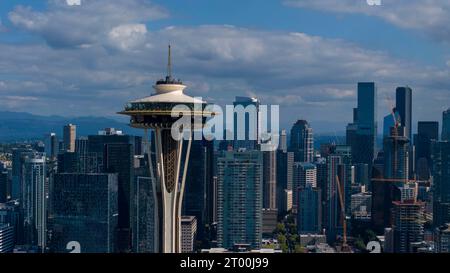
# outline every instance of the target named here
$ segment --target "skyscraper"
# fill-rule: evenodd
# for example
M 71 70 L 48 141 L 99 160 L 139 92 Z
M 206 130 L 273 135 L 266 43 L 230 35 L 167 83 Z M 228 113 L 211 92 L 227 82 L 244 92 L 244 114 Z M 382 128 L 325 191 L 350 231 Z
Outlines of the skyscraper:
M 446 224 L 444 225 L 436 228 L 435 231 L 434 239 L 435 245 L 435 252 L 438 253 L 450 253 L 450 224 Z
M 423 213 L 424 205 L 423 203 L 412 200 L 403 202 L 395 201 L 393 204 L 393 220 L 394 242 L 394 253 L 408 253 L 412 252 L 411 247 L 410 249 L 412 243 L 421 242 L 423 239 L 423 228 L 422 217 Z
M 120 114 L 131 116 L 130 126 L 146 130 L 153 129 L 155 134 L 157 171 L 153 172 L 153 167 L 150 172 L 151 176 L 155 175 L 157 184 L 155 188 L 157 189 L 156 197 L 159 210 L 158 224 L 161 252 L 168 253 L 181 253 L 181 209 L 183 201 L 186 173 L 185 171 L 189 161 L 190 150 L 192 139 L 192 130 L 187 143 L 186 157 L 183 161 L 182 155 L 183 147 L 183 138 L 175 139 L 172 135 L 172 127 L 178 118 L 172 117 L 172 110 L 175 105 L 182 106 L 189 111 L 191 118 L 189 126 L 198 126 L 203 127 L 206 102 L 188 96 L 182 93 L 186 87 L 180 80 L 176 80 L 172 77 L 171 54 L 171 48 L 169 45 L 168 71 L 166 78 L 158 81 L 154 87 L 156 92 L 155 94 L 148 97 L 130 102 Z M 200 118 L 201 124 L 195 122 Z M 182 168 L 182 162 L 185 162 Z M 153 166 L 152 162 L 149 166 Z
M 75 148 L 76 132 L 76 126 L 72 124 L 67 124 L 69 125 L 64 126 L 63 132 L 64 150 L 70 152 L 75 152 Z
M 208 214 L 209 205 L 208 201 L 210 201 L 209 191 L 211 191 L 211 176 L 213 171 L 212 166 L 213 162 L 211 157 L 212 151 L 212 143 L 206 140 L 193 140 L 191 148 L 191 155 L 187 171 L 184 202 L 182 211 L 182 215 L 191 216 L 195 216 L 197 223 L 197 234 L 199 239 L 202 240 L 204 236 L 204 228 L 206 224 L 210 224 Z
M 366 186 L 366 189 L 368 189 L 370 185 L 369 181 L 369 169 L 368 164 L 363 164 L 359 163 L 361 164 L 355 164 L 355 183 L 357 184 Z
M 13 251 L 14 247 L 14 227 L 9 225 L 10 224 L 4 224 L 0 223 L 0 254 L 3 253 L 10 253 Z
M 8 199 L 8 177 L 7 172 L 4 172 L 0 171 L 0 203 L 6 203 Z
M 75 241 L 80 243 L 80 249 L 81 253 L 112 253 L 116 251 L 116 232 L 118 220 L 118 174 L 73 174 L 61 173 L 55 175 L 52 197 L 52 213 L 49 218 L 49 227 L 52 233 L 50 244 L 50 248 L 52 252 L 61 253 L 67 253 L 66 245 L 70 242 Z
M 371 212 L 372 196 L 370 193 L 364 192 L 360 192 L 362 193 L 352 194 L 351 197 L 351 212 L 353 217 L 358 218 L 367 217 L 371 217 Z
M 431 144 L 433 140 L 438 141 L 439 139 L 439 122 L 426 122 L 422 121 L 418 123 L 418 130 L 416 148 L 416 157 L 418 178 L 422 180 L 427 180 L 430 176 L 432 162 L 431 161 Z
M 338 145 L 333 148 L 332 154 L 327 159 L 327 183 L 326 187 L 327 193 L 325 202 L 325 206 L 327 217 L 326 230 L 327 228 L 327 239 L 329 243 L 334 243 L 338 235 L 343 235 L 343 224 L 347 215 L 350 215 L 351 211 L 351 187 L 354 181 L 354 168 L 352 164 L 352 155 L 350 146 Z M 342 195 L 343 200 L 346 217 L 342 218 L 342 210 L 340 202 L 340 196 L 339 191 Z
M 133 207 L 135 193 L 135 189 L 133 181 L 134 179 L 134 170 L 133 166 L 134 160 L 133 154 L 134 150 L 134 146 L 132 144 L 124 143 L 111 143 L 105 145 L 105 172 L 110 173 L 118 173 L 118 211 L 119 215 L 118 220 L 118 243 L 117 247 L 120 252 L 127 252 L 131 250 L 132 236 L 131 223 L 135 221 L 134 218 L 135 217 Z
M 396 109 L 400 115 L 401 121 L 401 125 L 405 128 L 406 136 L 412 142 L 412 89 L 409 87 L 398 87 L 396 90 Z
M 134 220 L 132 223 L 133 249 L 134 253 L 157 253 L 159 249 L 158 245 L 159 241 L 156 227 L 158 214 L 156 204 L 156 200 L 154 196 L 153 180 L 148 176 L 148 170 L 145 176 L 136 176 L 136 194 Z
M 395 128 L 397 127 L 391 127 L 391 133 L 389 137 L 385 137 L 383 142 L 384 160 L 384 178 L 391 179 L 408 179 L 409 175 L 409 142 L 408 138 L 404 134 L 404 127 Z
M 290 151 L 294 153 L 294 158 L 296 162 L 313 162 L 314 149 L 313 130 L 310 126 L 308 122 L 304 120 L 298 120 L 293 126 L 291 130 L 290 141 L 290 148 L 289 146 Z
M 390 135 L 384 138 L 382 156 L 383 160 L 382 169 L 375 171 L 372 176 L 372 225 L 376 231 L 381 232 L 387 227 L 390 227 L 392 223 L 392 205 L 394 201 L 401 201 L 401 192 L 400 188 L 404 186 L 408 181 L 409 177 L 409 150 L 410 152 L 409 140 L 405 135 L 405 128 L 397 125 L 390 128 Z
M 310 184 L 305 187 L 299 189 L 298 198 L 298 203 L 297 208 L 298 212 L 297 216 L 298 230 L 299 234 L 319 234 L 322 230 L 322 212 L 321 189 L 316 187 L 312 187 Z
M 45 152 L 48 158 L 55 160 L 59 150 L 58 147 L 58 139 L 55 133 L 51 133 L 45 136 Z
M 351 203 L 350 203 L 352 191 L 350 190 L 355 183 L 355 168 L 352 162 L 352 158 L 351 147 L 344 145 L 336 145 L 334 149 L 333 154 L 342 157 L 342 164 L 338 168 L 338 172 L 343 190 L 344 200 L 345 206 L 345 210 L 348 215 L 351 213 Z
M 286 152 L 288 148 L 287 145 L 287 134 L 286 130 L 282 130 L 280 136 L 280 141 L 279 150 L 284 151 Z
M 262 152 L 263 154 L 263 207 L 267 209 L 276 210 L 277 208 L 276 194 L 277 180 L 277 155 L 276 151 L 265 151 L 267 152 Z
M 296 207 L 299 201 L 298 198 L 300 189 L 308 187 L 308 186 L 313 188 L 317 187 L 317 169 L 315 165 L 311 163 L 305 162 L 295 162 L 293 168 L 293 203 Z
M 42 252 L 45 251 L 47 239 L 47 197 L 48 195 L 46 183 L 46 166 L 45 155 L 35 153 L 33 156 L 26 158 L 24 166 L 24 186 L 22 199 L 22 206 L 24 221 L 25 241 L 31 245 L 38 246 Z
M 444 141 L 441 142 L 435 141 L 432 145 L 433 178 L 433 218 L 434 226 L 438 227 L 445 224 L 450 223 L 450 151 L 450 142 Z
M 16 200 L 21 199 L 23 196 L 24 180 L 23 171 L 24 170 L 23 166 L 27 157 L 33 155 L 33 149 L 26 147 L 22 147 L 13 149 L 12 158 L 12 178 L 11 195 L 11 199 Z
M 286 191 L 292 191 L 293 178 L 293 174 L 294 154 L 291 152 L 286 152 L 278 149 L 277 154 L 277 162 L 276 166 L 277 170 L 276 172 L 277 178 L 276 189 L 277 193 L 276 199 L 278 212 L 280 216 L 287 212 L 285 208 L 287 208 L 287 201 L 288 203 Z
M 182 253 L 192 253 L 195 249 L 195 243 L 197 232 L 197 219 L 193 216 L 183 216 L 181 220 L 182 235 L 181 244 Z
M 322 205 L 321 203 L 322 215 L 322 229 L 323 229 L 327 228 L 328 220 L 327 208 L 328 180 L 328 165 L 326 160 L 325 158 L 318 162 L 316 163 L 317 173 L 317 187 L 321 189 L 321 197 Z
M 134 200 L 133 196 L 136 196 L 136 185 L 134 182 L 134 155 L 141 150 L 135 147 L 140 145 L 141 140 L 132 135 L 125 135 L 120 131 L 111 128 L 107 128 L 96 135 L 89 135 L 86 143 L 84 141 L 77 141 L 78 145 L 76 153 L 64 153 L 63 156 L 69 158 L 74 157 L 78 165 L 79 172 L 106 173 L 118 173 L 119 186 L 118 199 L 119 205 L 118 233 L 117 237 L 118 241 L 117 247 L 120 252 L 127 252 L 131 250 L 131 243 L 133 240 L 133 231 L 131 225 L 136 222 L 135 215 L 136 211 L 133 208 L 134 204 Z
M 443 112 L 443 116 L 442 131 L 442 140 L 445 141 L 450 141 L 450 107 L 449 109 Z
M 257 150 L 259 142 L 260 110 L 260 102 L 257 98 L 245 97 L 236 97 L 235 101 L 233 104 L 235 108 L 234 119 L 234 149 L 237 150 L 244 148 L 248 150 Z
M 246 152 L 225 152 L 218 160 L 217 172 L 218 178 L 218 232 L 217 237 L 219 247 L 231 249 L 237 244 L 247 244 L 254 249 L 259 249 L 261 245 L 262 231 L 262 171 L 263 161 L 261 153 L 257 151 L 248 151 Z
M 383 127 L 383 137 L 389 137 L 391 133 L 391 128 L 402 124 L 401 122 L 401 118 L 398 111 L 397 111 L 395 107 L 392 111 L 392 113 L 390 113 L 384 118 Z M 406 133 L 406 129 L 405 127 L 405 131 Z
M 358 97 L 357 120 L 357 127 L 355 136 L 351 145 L 352 149 L 353 161 L 355 163 L 364 163 L 369 165 L 369 170 L 371 170 L 373 163 L 375 152 L 377 134 L 378 130 L 377 115 L 377 86 L 372 82 L 366 82 L 364 83 L 358 83 Z
M 339 175 L 339 166 L 341 166 L 343 162 L 342 156 L 334 155 L 330 155 L 327 159 L 327 193 L 325 203 L 325 210 L 327 221 L 326 225 L 327 237 L 327 241 L 331 243 L 335 242 L 337 235 L 342 232 L 342 223 L 341 208 L 340 206 L 337 179 Z M 341 185 L 341 189 L 343 189 L 342 184 Z

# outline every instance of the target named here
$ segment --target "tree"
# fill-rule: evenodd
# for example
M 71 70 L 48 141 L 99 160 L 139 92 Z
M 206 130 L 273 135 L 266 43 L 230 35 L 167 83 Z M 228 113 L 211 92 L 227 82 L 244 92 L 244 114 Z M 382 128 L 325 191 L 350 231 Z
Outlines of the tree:
M 366 250 L 366 244 L 365 244 L 363 239 L 360 236 L 355 242 L 355 247 L 359 250 L 363 252 L 367 251 Z
M 279 237 L 277 238 L 281 249 L 284 252 L 282 253 L 287 253 L 289 248 L 288 249 L 287 239 L 285 235 L 281 234 L 277 236 Z
M 282 223 L 278 223 L 275 231 L 275 234 L 286 234 L 286 228 L 284 224 Z

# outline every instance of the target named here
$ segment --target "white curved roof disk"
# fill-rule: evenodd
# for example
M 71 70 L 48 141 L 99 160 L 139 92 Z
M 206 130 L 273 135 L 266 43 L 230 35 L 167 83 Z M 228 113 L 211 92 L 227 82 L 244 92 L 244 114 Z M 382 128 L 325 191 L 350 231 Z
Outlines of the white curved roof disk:
M 186 87 L 186 86 L 178 84 L 159 84 L 154 86 L 156 93 L 153 95 L 140 99 L 130 102 L 133 103 L 193 103 L 204 104 L 207 102 L 184 94 L 183 91 Z

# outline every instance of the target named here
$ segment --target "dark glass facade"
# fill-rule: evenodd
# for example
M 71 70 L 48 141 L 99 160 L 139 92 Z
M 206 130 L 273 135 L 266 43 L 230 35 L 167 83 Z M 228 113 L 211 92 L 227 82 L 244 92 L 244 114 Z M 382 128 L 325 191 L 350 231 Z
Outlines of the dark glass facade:
M 450 142 L 445 141 L 441 142 L 433 142 L 432 147 L 433 171 L 433 205 L 434 225 L 438 227 L 447 223 L 450 223 Z
M 416 155 L 417 169 L 418 179 L 425 180 L 429 179 L 432 165 L 431 158 L 431 144 L 433 140 L 439 140 L 439 122 L 419 122 L 418 125 L 417 143 L 415 143 L 416 147 Z
M 66 253 L 71 251 L 66 249 L 68 243 L 74 241 L 80 244 L 82 253 L 111 253 L 115 251 L 116 247 L 116 231 L 118 220 L 118 174 L 56 174 L 53 187 L 52 202 L 53 207 L 52 214 L 49 218 L 50 240 L 50 247 L 51 251 L 59 253 Z
M 412 89 L 409 87 L 398 87 L 396 90 L 396 109 L 400 116 L 401 122 L 401 126 L 405 128 L 406 136 L 411 142 L 412 138 Z

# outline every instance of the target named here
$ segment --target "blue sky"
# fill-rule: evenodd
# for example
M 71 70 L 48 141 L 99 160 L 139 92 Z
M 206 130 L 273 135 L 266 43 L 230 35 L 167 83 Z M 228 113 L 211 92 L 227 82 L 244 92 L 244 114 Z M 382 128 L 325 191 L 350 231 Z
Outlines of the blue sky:
M 169 41 L 174 45 L 175 74 L 189 84 L 188 93 L 222 105 L 232 102 L 234 95 L 255 95 L 267 104 L 274 103 L 281 105 L 282 126 L 287 127 L 299 118 L 310 120 L 321 131 L 329 130 L 342 131 L 342 125 L 351 120 L 352 109 L 356 103 L 355 89 L 357 81 L 376 81 L 379 87 L 379 119 L 389 111 L 390 98 L 394 98 L 395 86 L 408 85 L 414 89 L 414 104 L 415 120 L 439 120 L 443 109 L 450 107 L 450 3 L 445 0 L 382 0 L 381 7 L 370 7 L 362 0 L 246 0 L 240 1 L 212 0 L 116 0 L 81 0 L 81 6 L 68 6 L 65 0 L 29 1 L 0 1 L 0 107 L 5 110 L 30 112 L 35 114 L 72 116 L 87 115 L 112 116 L 128 100 L 151 94 L 151 84 L 164 74 L 165 48 Z

